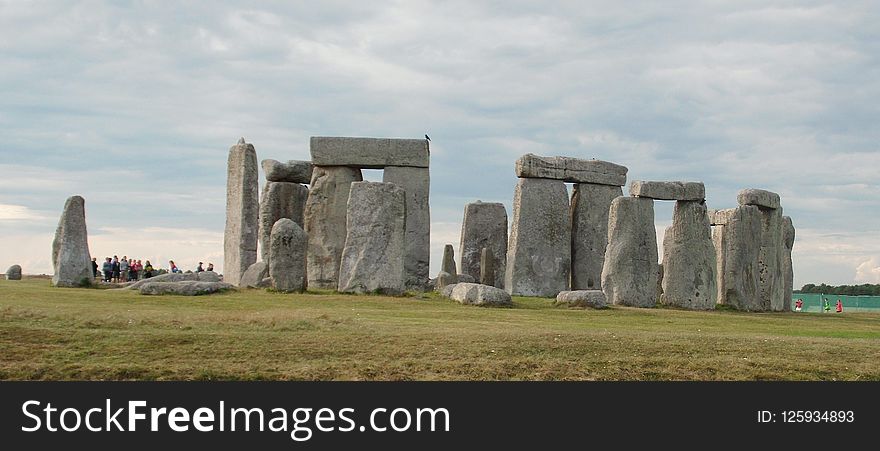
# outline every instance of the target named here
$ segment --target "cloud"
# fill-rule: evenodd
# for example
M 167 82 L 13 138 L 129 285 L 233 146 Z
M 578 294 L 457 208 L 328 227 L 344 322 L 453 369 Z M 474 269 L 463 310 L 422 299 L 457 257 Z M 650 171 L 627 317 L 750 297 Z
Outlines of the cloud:
M 855 282 L 866 283 L 871 283 L 875 284 L 880 283 L 880 258 L 876 257 L 871 257 L 858 265 L 856 269 L 856 274 L 854 280 Z
M 25 206 L 18 205 L 0 204 L 0 221 L 30 221 L 43 219 L 42 215 L 32 210 Z

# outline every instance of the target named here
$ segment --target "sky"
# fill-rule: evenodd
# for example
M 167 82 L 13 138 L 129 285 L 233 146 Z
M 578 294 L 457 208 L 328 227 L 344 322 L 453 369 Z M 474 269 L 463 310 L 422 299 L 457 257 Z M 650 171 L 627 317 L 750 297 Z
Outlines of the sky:
M 186 270 L 203 260 L 222 267 L 227 152 L 241 136 L 255 145 L 259 159 L 309 159 L 309 136 L 431 137 L 432 275 L 437 273 L 444 244 L 458 244 L 464 204 L 477 200 L 504 202 L 511 217 L 515 160 L 524 153 L 604 159 L 629 167 L 629 180 L 703 180 L 709 208 L 733 208 L 740 188 L 760 188 L 778 192 L 798 232 L 793 253 L 796 288 L 806 283 L 880 283 L 880 5 L 875 1 L 598 1 L 542 2 L 525 1 L 275 2 L 37 2 L 0 0 L 0 268 L 21 263 L 25 273 L 51 273 L 51 240 L 66 197 L 84 195 L 92 256 L 129 255 L 166 265 L 171 258 Z M 671 221 L 672 203 L 656 202 L 658 236 Z M 365 171 L 366 179 L 381 180 L 380 171 Z

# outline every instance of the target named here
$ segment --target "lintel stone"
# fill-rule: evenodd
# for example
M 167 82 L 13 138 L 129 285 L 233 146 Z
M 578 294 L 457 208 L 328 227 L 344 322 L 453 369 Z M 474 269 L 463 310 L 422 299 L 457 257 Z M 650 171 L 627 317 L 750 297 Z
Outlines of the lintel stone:
M 560 156 L 548 157 L 531 154 L 525 154 L 516 161 L 515 170 L 518 178 L 540 178 L 558 180 L 576 183 L 587 183 L 617 186 L 624 186 L 626 182 L 627 167 L 604 161 L 573 158 Z
M 317 166 L 345 166 L 369 169 L 381 169 L 387 166 L 420 167 L 425 168 L 429 167 L 429 149 L 427 139 L 404 139 L 349 137 L 310 137 L 310 151 L 313 164 Z
M 702 182 L 660 181 L 633 181 L 630 186 L 630 195 L 634 197 L 640 197 L 661 200 L 690 201 L 697 201 L 705 199 L 705 188 Z

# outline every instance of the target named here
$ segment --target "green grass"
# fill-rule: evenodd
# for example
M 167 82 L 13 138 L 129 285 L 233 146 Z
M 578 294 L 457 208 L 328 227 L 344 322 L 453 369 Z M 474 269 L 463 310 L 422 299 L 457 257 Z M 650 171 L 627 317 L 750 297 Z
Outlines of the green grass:
M 0 379 L 91 380 L 241 380 L 264 379 L 331 380 L 880 380 L 880 315 L 871 313 L 818 314 L 802 313 L 749 314 L 732 311 L 694 312 L 669 309 L 640 309 L 616 307 L 602 311 L 554 308 L 548 299 L 514 298 L 515 308 L 497 309 L 463 306 L 432 294 L 411 297 L 351 296 L 326 293 L 291 295 L 260 290 L 234 291 L 206 297 L 142 296 L 135 292 L 94 289 L 55 289 L 44 278 L 0 282 Z

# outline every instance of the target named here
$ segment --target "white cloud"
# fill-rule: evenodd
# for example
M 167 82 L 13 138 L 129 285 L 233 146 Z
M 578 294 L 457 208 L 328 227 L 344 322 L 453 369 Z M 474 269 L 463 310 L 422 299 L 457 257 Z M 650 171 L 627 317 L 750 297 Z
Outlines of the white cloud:
M 875 284 L 880 283 L 880 257 L 872 257 L 859 264 L 859 265 L 856 269 L 856 273 L 854 281 L 860 283 L 871 283 Z

